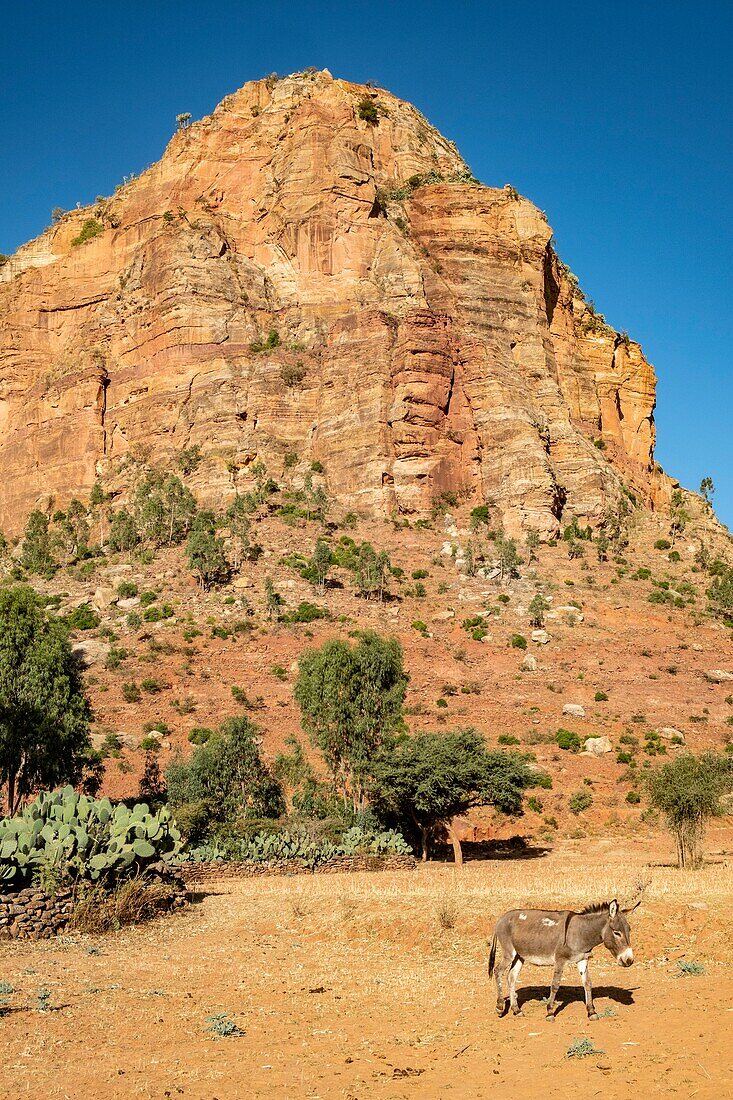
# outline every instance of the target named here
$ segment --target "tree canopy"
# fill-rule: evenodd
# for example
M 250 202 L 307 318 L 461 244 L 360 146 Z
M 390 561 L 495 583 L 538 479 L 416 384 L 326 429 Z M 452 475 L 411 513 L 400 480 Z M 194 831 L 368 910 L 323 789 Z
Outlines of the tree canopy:
M 492 805 L 505 813 L 521 813 L 523 790 L 538 783 L 538 775 L 530 767 L 531 756 L 511 751 L 489 751 L 483 738 L 474 729 L 448 733 L 421 733 L 401 741 L 379 766 L 377 777 L 378 801 L 386 808 L 419 830 L 423 847 L 423 859 L 427 858 L 431 833 L 440 824 L 444 825 L 452 839 L 457 863 L 462 861 L 460 845 L 452 828 L 452 819 L 475 806 Z
M 196 748 L 187 762 L 177 758 L 167 767 L 166 776 L 169 801 L 175 806 L 197 803 L 204 804 L 208 817 L 215 822 L 224 823 L 250 818 L 277 817 L 285 808 L 280 785 L 262 759 L 259 748 L 257 727 L 245 716 L 228 718 L 207 741 Z
M 202 589 L 206 590 L 216 583 L 224 580 L 230 575 L 230 568 L 223 540 L 216 533 L 216 521 L 213 512 L 205 511 L 199 513 L 194 520 L 187 541 L 186 549 L 190 569 L 197 575 Z
M 78 782 L 91 758 L 89 731 L 91 709 L 85 694 L 79 664 L 71 649 L 65 624 L 48 616 L 42 608 L 37 594 L 28 586 L 0 589 L 0 782 L 6 789 L 8 812 L 14 814 L 24 799 L 38 788 Z
M 404 671 L 402 650 L 398 640 L 383 638 L 374 632 L 362 632 L 355 645 L 338 639 L 329 640 L 320 649 L 306 651 L 300 659 L 300 669 L 294 692 L 302 713 L 302 723 L 312 742 L 321 752 L 332 776 L 334 787 L 346 801 L 351 800 L 355 810 L 364 808 L 368 784 L 380 755 L 392 746 L 395 732 L 403 728 L 402 710 L 408 678 Z
M 647 779 L 647 788 L 650 804 L 664 815 L 667 824 L 677 843 L 679 867 L 698 865 L 701 857 L 700 850 L 707 820 L 724 813 L 723 796 L 733 789 L 733 762 L 710 751 L 698 756 L 686 754 L 657 767 Z

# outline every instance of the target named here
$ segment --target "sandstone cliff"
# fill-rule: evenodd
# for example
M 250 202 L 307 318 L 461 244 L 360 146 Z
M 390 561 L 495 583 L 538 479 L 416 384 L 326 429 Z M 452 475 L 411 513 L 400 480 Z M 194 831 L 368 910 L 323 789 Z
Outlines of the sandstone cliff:
M 477 185 L 456 150 L 410 105 L 385 92 L 345 83 L 325 72 L 252 82 L 222 102 L 211 116 L 176 133 L 160 161 L 95 207 L 72 212 L 0 267 L 0 525 L 10 534 L 21 528 L 29 509 L 87 494 L 96 478 L 123 494 L 134 460 L 167 464 L 181 448 L 199 443 L 204 459 L 190 483 L 202 500 L 221 503 L 260 458 L 278 475 L 287 451 L 324 464 L 330 495 L 346 509 L 375 514 L 421 512 L 443 491 L 496 504 L 510 533 L 531 527 L 549 536 L 570 516 L 597 522 L 627 484 L 648 505 L 666 498 L 671 484 L 653 463 L 655 376 L 637 344 L 617 334 L 596 317 L 551 247 L 551 230 L 541 212 L 511 189 Z M 376 107 L 378 121 L 364 119 L 366 101 Z

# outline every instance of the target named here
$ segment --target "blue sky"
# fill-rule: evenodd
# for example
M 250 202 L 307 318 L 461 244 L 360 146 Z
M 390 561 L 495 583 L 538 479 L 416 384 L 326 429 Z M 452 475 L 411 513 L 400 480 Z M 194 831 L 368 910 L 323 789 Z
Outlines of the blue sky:
M 370 80 L 415 103 L 445 135 L 453 139 L 479 179 L 495 186 L 510 182 L 547 212 L 561 254 L 608 321 L 641 341 L 658 374 L 658 460 L 691 489 L 709 474 L 716 484 L 715 505 L 722 519 L 733 526 L 732 370 L 729 331 L 730 298 L 733 285 L 731 136 L 733 125 L 730 42 L 733 34 L 733 5 L 729 0 L 590 3 L 489 0 L 410 3 L 271 2 L 265 5 L 221 0 L 210 6 L 185 0 L 129 0 L 125 4 L 41 1 L 4 6 L 0 96 L 3 109 L 4 154 L 0 162 L 0 252 L 9 253 L 48 224 L 53 206 L 68 208 L 112 191 L 123 176 L 159 158 L 182 110 L 199 117 L 248 79 L 315 66 L 354 81 Z

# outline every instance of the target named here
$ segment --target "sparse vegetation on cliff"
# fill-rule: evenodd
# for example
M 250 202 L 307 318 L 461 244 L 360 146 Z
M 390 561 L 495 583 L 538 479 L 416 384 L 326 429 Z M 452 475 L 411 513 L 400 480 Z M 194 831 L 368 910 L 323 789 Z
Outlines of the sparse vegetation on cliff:
M 95 218 L 88 218 L 83 223 L 78 235 L 72 239 L 71 244 L 74 246 L 79 246 L 94 238 L 105 231 L 102 223 Z

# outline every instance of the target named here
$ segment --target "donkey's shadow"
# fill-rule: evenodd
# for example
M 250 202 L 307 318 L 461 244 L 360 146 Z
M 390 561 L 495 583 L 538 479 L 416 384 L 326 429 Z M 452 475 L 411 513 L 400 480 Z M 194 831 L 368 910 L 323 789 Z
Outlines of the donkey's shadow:
M 629 1006 L 635 1004 L 633 990 L 615 986 L 593 986 L 593 999 L 602 1015 L 603 1006 L 597 1003 L 607 999 L 622 1005 Z M 573 1003 L 579 1003 L 584 1005 L 584 992 L 582 986 L 562 986 L 558 992 L 555 1007 L 555 1015 L 557 1016 Z M 549 994 L 549 985 L 520 987 L 517 991 L 517 997 L 520 1008 L 526 1003 L 531 1001 L 546 1002 Z

